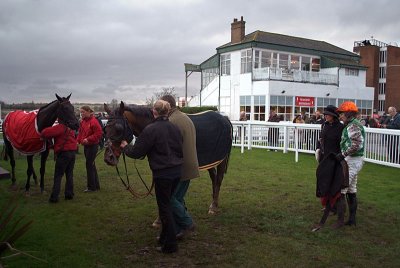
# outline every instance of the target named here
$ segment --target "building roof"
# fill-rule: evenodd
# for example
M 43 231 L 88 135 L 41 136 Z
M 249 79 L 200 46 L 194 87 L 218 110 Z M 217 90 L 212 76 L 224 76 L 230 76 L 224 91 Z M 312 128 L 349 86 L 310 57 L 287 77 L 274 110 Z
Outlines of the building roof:
M 323 61 L 328 61 L 323 63 L 326 67 L 333 66 L 347 67 L 361 69 L 367 69 L 367 67 L 359 62 L 352 60 L 345 59 L 341 58 L 323 57 L 322 58 Z
M 298 37 L 268 32 L 260 31 L 256 31 L 249 34 L 245 35 L 244 39 L 239 43 L 232 43 L 230 42 L 217 48 L 217 50 L 221 50 L 229 47 L 247 43 L 256 42 L 282 47 L 292 48 L 296 49 L 304 49 L 316 52 L 324 52 L 342 55 L 352 57 L 358 57 L 358 55 L 346 50 L 333 45 L 324 41 L 320 41 Z

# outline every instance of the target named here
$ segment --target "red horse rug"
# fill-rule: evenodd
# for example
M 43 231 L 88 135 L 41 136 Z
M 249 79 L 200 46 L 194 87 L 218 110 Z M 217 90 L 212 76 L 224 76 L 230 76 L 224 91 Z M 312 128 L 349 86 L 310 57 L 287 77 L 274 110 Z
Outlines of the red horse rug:
M 40 137 L 40 133 L 38 131 L 36 122 L 38 110 L 36 110 L 29 112 L 19 110 L 15 110 L 17 111 L 10 112 L 5 118 L 3 125 L 3 130 L 7 138 L 15 149 L 21 153 L 26 155 L 30 155 L 42 152 L 46 150 L 46 144 L 45 140 Z

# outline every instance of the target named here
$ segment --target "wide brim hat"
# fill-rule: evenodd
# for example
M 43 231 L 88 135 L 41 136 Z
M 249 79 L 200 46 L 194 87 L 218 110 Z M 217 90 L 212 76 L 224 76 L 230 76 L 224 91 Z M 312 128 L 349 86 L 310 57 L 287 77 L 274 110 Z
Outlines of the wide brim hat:
M 337 107 L 333 105 L 328 105 L 325 109 L 323 113 L 325 115 L 329 115 L 333 116 L 337 118 L 339 118 L 339 114 L 335 111 L 337 111 Z

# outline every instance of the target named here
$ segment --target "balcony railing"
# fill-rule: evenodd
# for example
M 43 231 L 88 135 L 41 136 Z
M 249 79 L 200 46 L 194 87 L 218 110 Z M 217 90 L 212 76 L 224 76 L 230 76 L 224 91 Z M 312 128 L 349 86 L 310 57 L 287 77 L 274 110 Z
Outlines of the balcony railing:
M 338 77 L 337 75 L 321 73 L 322 72 L 315 72 L 295 70 L 290 70 L 278 68 L 266 67 L 268 68 L 261 68 L 253 69 L 253 80 L 277 80 L 295 82 L 308 83 L 323 84 L 334 85 L 338 85 Z

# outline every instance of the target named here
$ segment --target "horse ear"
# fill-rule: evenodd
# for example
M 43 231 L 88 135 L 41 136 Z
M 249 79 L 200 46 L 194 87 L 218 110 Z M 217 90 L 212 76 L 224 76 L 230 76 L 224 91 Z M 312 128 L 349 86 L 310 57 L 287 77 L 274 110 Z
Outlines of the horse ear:
M 120 104 L 120 114 L 123 114 L 125 110 L 123 101 L 121 101 Z
M 111 115 L 112 111 L 111 113 L 111 110 L 105 102 L 104 105 L 104 110 L 108 113 L 106 114 Z
M 60 101 L 61 103 L 62 99 L 60 96 L 57 95 L 59 94 L 55 94 L 59 102 Z
M 71 92 L 66 98 L 66 100 L 69 100 L 72 94 Z

